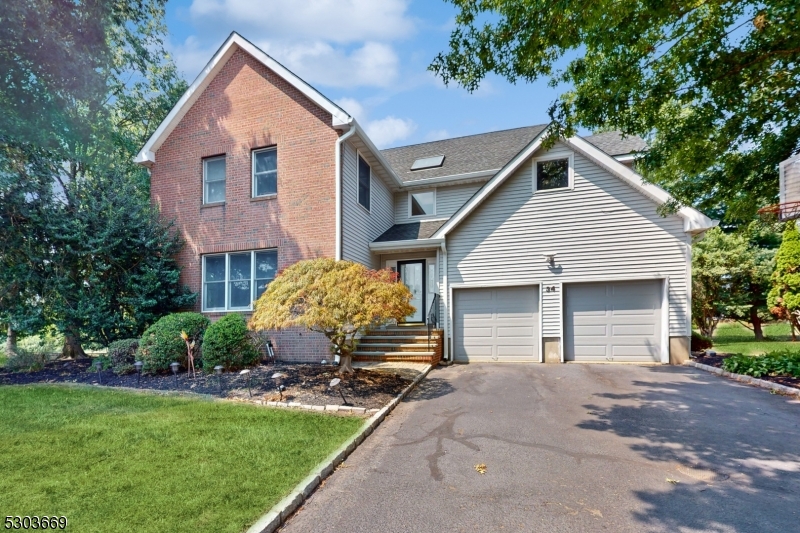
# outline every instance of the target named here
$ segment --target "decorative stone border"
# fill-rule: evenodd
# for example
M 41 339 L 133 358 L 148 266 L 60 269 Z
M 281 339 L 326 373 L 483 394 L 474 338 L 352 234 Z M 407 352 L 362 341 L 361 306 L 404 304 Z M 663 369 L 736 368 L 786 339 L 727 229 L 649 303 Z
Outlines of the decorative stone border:
M 301 404 L 297 402 L 256 401 L 251 403 L 255 403 L 259 405 L 263 405 L 272 407 L 287 408 L 311 410 L 316 411 L 337 412 L 341 412 L 359 415 L 377 413 L 380 409 L 369 409 L 362 407 L 358 407 L 339 405 L 315 405 Z
M 381 409 L 376 412 L 367 420 L 359 431 L 333 452 L 302 481 L 298 484 L 292 492 L 274 506 L 253 525 L 245 533 L 272 533 L 277 530 L 333 471 L 337 466 L 343 462 L 386 417 L 428 374 L 433 367 L 429 364 L 401 393 Z M 266 406 L 274 403 L 279 407 L 298 407 L 303 408 L 310 407 L 314 410 L 328 410 L 327 407 L 336 407 L 338 412 L 342 410 L 342 406 L 316 406 L 292 405 L 288 403 L 280 405 L 284 402 L 267 402 Z
M 703 364 L 688 359 L 684 364 L 690 366 L 712 373 L 733 379 L 737 381 L 757 386 L 763 388 L 768 389 L 788 395 L 800 397 L 800 389 L 786 386 L 781 384 L 775 383 L 750 376 L 732 373 L 721 368 Z

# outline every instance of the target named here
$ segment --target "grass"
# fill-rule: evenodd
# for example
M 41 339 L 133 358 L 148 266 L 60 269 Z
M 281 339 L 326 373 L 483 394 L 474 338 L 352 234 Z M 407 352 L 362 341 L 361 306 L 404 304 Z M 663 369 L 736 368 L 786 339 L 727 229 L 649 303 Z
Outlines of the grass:
M 757 355 L 787 349 L 793 351 L 800 352 L 800 341 L 792 343 L 789 323 L 782 322 L 764 324 L 765 341 L 756 341 L 753 332 L 737 322 L 726 322 L 719 325 L 713 338 L 714 350 L 723 353 L 739 353 L 747 355 Z
M 344 442 L 364 423 L 359 419 L 192 399 L 78 387 L 41 385 L 0 387 L 0 515 L 63 515 L 69 519 L 68 531 L 95 532 L 242 532 L 290 491 L 312 468 Z
M 0 368 L 4 367 L 6 362 L 8 358 L 7 357 L 4 353 L 0 353 Z

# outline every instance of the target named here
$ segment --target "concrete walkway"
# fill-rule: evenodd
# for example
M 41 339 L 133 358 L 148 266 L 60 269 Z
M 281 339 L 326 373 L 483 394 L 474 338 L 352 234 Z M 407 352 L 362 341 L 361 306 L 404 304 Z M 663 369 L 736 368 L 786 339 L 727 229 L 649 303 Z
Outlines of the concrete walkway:
M 422 384 L 307 502 L 282 530 L 288 532 L 379 532 L 521 531 L 566 532 L 591 531 L 624 532 L 800 532 L 800 402 L 686 367 L 590 365 L 472 365 L 435 369 Z M 487 465 L 483 476 L 474 469 L 477 464 Z

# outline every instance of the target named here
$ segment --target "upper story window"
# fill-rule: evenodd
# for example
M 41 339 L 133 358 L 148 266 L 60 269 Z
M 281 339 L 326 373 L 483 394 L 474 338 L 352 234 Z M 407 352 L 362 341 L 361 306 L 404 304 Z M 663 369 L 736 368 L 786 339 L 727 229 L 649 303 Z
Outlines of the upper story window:
M 409 207 L 410 211 L 409 215 L 413 217 L 418 216 L 422 216 L 435 215 L 435 189 L 434 191 L 416 192 L 409 192 Z
M 252 156 L 252 195 L 254 198 L 277 194 L 277 147 L 272 147 L 253 151 Z
M 260 250 L 254 251 L 209 255 L 203 257 L 203 275 L 202 306 L 204 311 L 252 310 L 252 301 L 257 300 L 274 278 L 277 271 L 277 250 Z
M 535 191 L 541 191 L 566 188 L 572 187 L 572 156 L 541 159 L 534 160 L 534 179 Z
M 226 201 L 225 200 L 226 162 L 225 155 L 209 158 L 203 160 L 203 180 L 204 184 L 203 197 L 203 203 L 206 204 Z
M 359 153 L 358 158 L 358 203 L 368 210 L 370 209 L 371 181 L 371 169 L 369 165 Z

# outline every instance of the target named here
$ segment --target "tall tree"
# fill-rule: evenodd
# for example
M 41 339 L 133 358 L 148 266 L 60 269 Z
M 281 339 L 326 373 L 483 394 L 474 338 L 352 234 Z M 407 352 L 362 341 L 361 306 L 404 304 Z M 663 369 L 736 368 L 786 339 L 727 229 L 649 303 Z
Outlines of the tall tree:
M 776 256 L 776 269 L 772 276 L 772 287 L 768 297 L 768 304 L 773 315 L 780 319 L 788 320 L 791 325 L 792 340 L 796 340 L 796 333 L 800 326 L 800 234 L 794 220 L 786 224 L 781 245 Z
M 651 146 L 637 167 L 651 180 L 667 188 L 678 200 L 734 223 L 750 220 L 757 209 L 777 199 L 778 163 L 800 148 L 800 4 L 795 0 L 721 0 L 717 1 L 605 0 L 450 0 L 459 10 L 448 50 L 435 58 L 430 68 L 446 82 L 456 82 L 473 91 L 491 71 L 514 81 L 550 77 L 551 84 L 571 87 L 549 108 L 556 134 L 571 135 L 579 124 L 591 129 L 609 127 L 645 137 Z
M 0 262 L 14 267 L 1 277 L 0 295 L 19 291 L 20 280 L 38 281 L 38 286 L 25 285 L 33 299 L 0 298 L 0 321 L 6 313 L 9 326 L 24 314 L 25 302 L 34 302 L 65 331 L 67 355 L 81 355 L 80 338 L 104 342 L 146 327 L 154 314 L 189 301 L 177 285 L 178 271 L 170 257 L 178 244 L 168 227 L 159 224 L 149 206 L 147 173 L 130 160 L 186 88 L 163 46 L 165 0 L 141 0 L 66 2 L 59 0 L 22 0 L 0 5 L 0 147 L 8 157 L 0 158 L 3 201 L 14 197 L 14 208 L 5 209 L 18 223 L 0 229 Z M 24 261 L 12 243 L 23 243 L 34 249 L 34 239 L 47 254 L 43 262 Z M 40 195 L 20 194 L 34 169 L 50 192 Z M 20 217 L 18 212 L 27 211 L 32 216 Z

